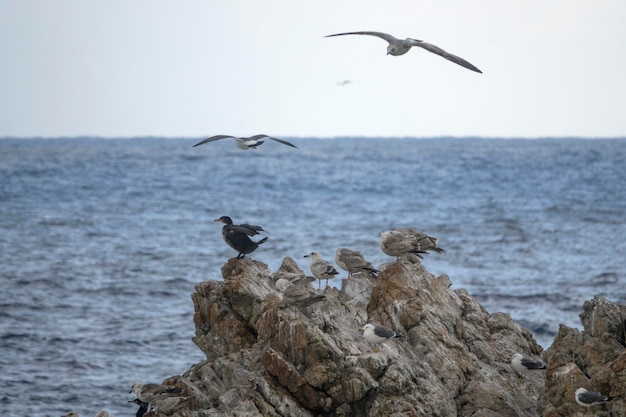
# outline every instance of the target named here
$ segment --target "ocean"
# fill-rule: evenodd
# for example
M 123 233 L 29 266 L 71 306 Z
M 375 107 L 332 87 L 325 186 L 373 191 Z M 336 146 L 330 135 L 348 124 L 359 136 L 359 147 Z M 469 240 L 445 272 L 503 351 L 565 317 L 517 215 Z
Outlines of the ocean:
M 269 141 L 256 150 L 241 151 L 229 139 L 192 148 L 197 139 L 147 138 L 110 139 L 98 138 L 18 139 L 0 139 L 0 386 L 0 414 L 8 416 L 59 416 L 73 410 L 88 417 L 104 407 L 114 416 L 134 416 L 136 408 L 128 391 L 133 382 L 160 382 L 168 376 L 181 374 L 205 356 L 191 341 L 194 331 L 191 295 L 197 282 L 221 278 L 220 266 L 237 254 L 223 242 L 217 217 L 228 215 L 237 223 L 259 224 L 268 231 L 268 241 L 250 256 L 276 270 L 284 257 L 290 256 L 308 273 L 308 260 L 302 256 L 314 250 L 333 262 L 335 248 L 343 247 L 359 250 L 376 265 L 393 260 L 378 248 L 381 231 L 411 226 L 438 238 L 446 253 L 425 255 L 424 266 L 434 274 L 448 273 L 455 288 L 465 288 L 491 313 L 503 311 L 532 332 L 543 348 L 549 347 L 561 323 L 578 328 L 582 303 L 597 294 L 626 305 L 626 139 L 341 138 L 327 139 L 288 138 L 299 150 Z

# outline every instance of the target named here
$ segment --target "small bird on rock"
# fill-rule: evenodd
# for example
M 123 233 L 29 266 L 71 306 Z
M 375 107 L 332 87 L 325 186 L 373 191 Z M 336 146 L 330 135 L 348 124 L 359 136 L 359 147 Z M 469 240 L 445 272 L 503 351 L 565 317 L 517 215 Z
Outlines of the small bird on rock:
M 129 402 L 137 404 L 139 407 L 136 413 L 136 417 L 142 417 L 148 410 L 149 403 L 142 401 L 138 398 L 134 398 L 136 399 L 129 401 Z
M 248 236 L 253 236 L 266 231 L 260 226 L 246 224 L 234 225 L 232 219 L 227 216 L 222 216 L 214 221 L 216 222 L 221 222 L 225 224 L 222 229 L 222 236 L 225 242 L 232 248 L 238 252 L 237 259 L 244 258 L 246 254 L 251 253 L 256 250 L 258 246 L 266 242 L 268 238 L 266 237 L 256 242 L 251 240 Z
M 328 280 L 333 279 L 338 273 L 334 267 L 326 260 L 322 259 L 321 254 L 316 252 L 312 252 L 304 257 L 309 257 L 311 261 L 310 269 L 313 275 L 319 282 L 318 288 L 321 288 L 321 280 L 326 280 L 326 286 L 328 286 Z

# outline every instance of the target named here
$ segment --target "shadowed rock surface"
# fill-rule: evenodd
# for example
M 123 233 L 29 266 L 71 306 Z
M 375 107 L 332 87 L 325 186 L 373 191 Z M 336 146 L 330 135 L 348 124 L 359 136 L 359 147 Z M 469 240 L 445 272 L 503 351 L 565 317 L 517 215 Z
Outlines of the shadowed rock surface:
M 545 356 L 548 366 L 546 376 L 546 393 L 542 401 L 545 417 L 584 416 L 587 410 L 574 401 L 575 390 L 580 387 L 593 391 L 599 391 L 606 395 L 623 397 L 609 403 L 592 407 L 595 416 L 626 417 L 626 351 L 625 347 L 626 307 L 615 304 L 601 297 L 596 297 L 584 303 L 583 311 L 580 315 L 583 331 L 561 325 L 558 333 L 551 347 L 546 351 Z
M 184 395 L 195 399 L 185 408 L 180 408 L 172 415 L 189 416 L 408 416 L 538 416 L 537 399 L 544 377 L 529 378 L 523 386 L 509 365 L 512 354 L 519 352 L 539 356 L 541 350 L 530 334 L 502 313 L 490 314 L 464 290 L 451 290 L 448 275 L 433 276 L 419 263 L 405 258 L 381 265 L 378 279 L 351 278 L 342 283 L 342 291 L 328 287 L 323 293 L 327 299 L 305 307 L 284 304 L 274 284 L 278 278 L 306 276 L 290 258 L 285 259 L 278 272 L 272 273 L 265 264 L 248 258 L 230 260 L 222 267 L 223 281 L 206 281 L 197 285 L 194 295 L 196 336 L 192 340 L 206 355 L 206 361 L 193 365 L 184 375 L 170 378 L 163 382 L 184 388 Z M 406 337 L 387 342 L 376 353 L 357 329 L 370 321 L 392 329 Z

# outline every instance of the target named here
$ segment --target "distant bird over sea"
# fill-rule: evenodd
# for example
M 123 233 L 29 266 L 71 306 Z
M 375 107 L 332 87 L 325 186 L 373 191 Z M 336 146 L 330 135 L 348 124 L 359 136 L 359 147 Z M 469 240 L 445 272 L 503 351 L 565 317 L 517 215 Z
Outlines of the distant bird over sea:
M 222 229 L 222 236 L 225 242 L 232 248 L 238 252 L 237 259 L 244 258 L 246 254 L 251 253 L 256 250 L 258 246 L 266 242 L 268 238 L 266 237 L 256 242 L 251 240 L 248 236 L 253 236 L 266 231 L 260 226 L 246 224 L 234 225 L 232 219 L 227 216 L 222 216 L 214 221 L 216 222 L 221 222 L 225 224 Z
M 326 285 L 328 285 L 328 280 L 334 278 L 338 273 L 334 267 L 326 260 L 322 259 L 321 254 L 316 252 L 312 252 L 309 254 L 303 256 L 310 258 L 311 262 L 310 269 L 313 275 L 319 282 L 318 288 L 321 288 L 321 280 L 326 280 Z
M 575 400 L 578 404 L 582 406 L 587 407 L 588 412 L 591 413 L 590 407 L 594 405 L 614 400 L 622 396 L 611 396 L 605 395 L 599 392 L 589 391 L 584 388 L 578 388 L 575 393 Z
M 429 236 L 422 232 L 415 229 L 407 228 L 382 232 L 380 245 L 383 252 L 388 255 L 397 257 L 411 253 L 421 258 L 421 254 L 425 254 L 429 251 L 433 251 L 441 253 L 446 251 L 438 246 L 438 239 Z
M 361 329 L 363 336 L 370 344 L 377 345 L 386 341 L 390 340 L 394 338 L 399 338 L 404 337 L 384 327 L 369 323 L 364 325 Z M 376 346 L 374 351 L 378 351 L 378 346 Z
M 366 260 L 365 259 L 361 252 L 352 250 L 345 248 L 338 248 L 335 253 L 335 263 L 342 269 L 348 271 L 348 278 L 355 274 L 366 273 L 372 276 L 377 276 L 378 270 L 373 267 L 372 263 Z
M 523 377 L 529 372 L 536 371 L 545 370 L 546 366 L 543 362 L 539 361 L 526 357 L 519 353 L 513 355 L 511 361 L 511 365 L 514 370 Z
M 386 54 L 396 56 L 403 55 L 411 49 L 411 47 L 419 47 L 438 55 L 448 60 L 478 73 L 483 73 L 479 69 L 464 59 L 449 53 L 442 49 L 432 44 L 417 39 L 407 38 L 403 40 L 386 33 L 373 31 L 360 31 L 356 32 L 349 32 L 330 35 L 324 37 L 331 37 L 347 35 L 366 35 L 375 36 L 385 40 L 389 43 Z
M 237 137 L 229 135 L 218 135 L 207 138 L 196 144 L 191 147 L 195 147 L 206 143 L 213 142 L 218 140 L 230 138 L 235 139 L 235 143 L 238 148 L 243 150 L 254 149 L 266 142 L 262 139 L 270 139 L 286 145 L 291 147 L 298 148 L 298 147 L 287 141 L 269 136 L 265 134 L 259 134 L 251 137 Z

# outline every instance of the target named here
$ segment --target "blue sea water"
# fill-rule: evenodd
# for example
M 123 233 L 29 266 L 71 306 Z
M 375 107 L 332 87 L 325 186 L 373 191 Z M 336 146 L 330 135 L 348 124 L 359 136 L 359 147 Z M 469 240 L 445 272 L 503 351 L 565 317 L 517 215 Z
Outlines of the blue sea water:
M 205 358 L 190 340 L 194 333 L 191 294 L 199 281 L 221 278 L 220 267 L 236 253 L 222 242 L 218 217 L 227 214 L 237 222 L 257 223 L 269 231 L 269 240 L 251 255 L 276 270 L 285 256 L 292 256 L 308 272 L 308 263 L 301 257 L 315 249 L 331 261 L 338 246 L 361 250 L 375 265 L 392 260 L 378 249 L 380 232 L 394 228 L 413 227 L 437 237 L 446 254 L 429 254 L 423 262 L 432 274 L 448 273 L 455 288 L 465 288 L 491 312 L 505 312 L 531 331 L 546 349 L 562 323 L 577 328 L 583 301 L 598 295 L 626 305 L 626 139 L 554 139 L 532 140 L 462 138 L 406 139 L 291 139 L 300 149 L 290 148 L 271 141 L 254 151 L 238 151 L 230 140 L 191 148 L 195 140 L 148 138 L 120 139 L 74 138 L 70 139 L 0 139 L 0 386 L 0 414 L 10 416 L 58 416 L 74 409 L 86 417 L 105 407 L 115 416 L 133 416 L 136 408 L 128 391 L 133 381 L 158 382 Z

